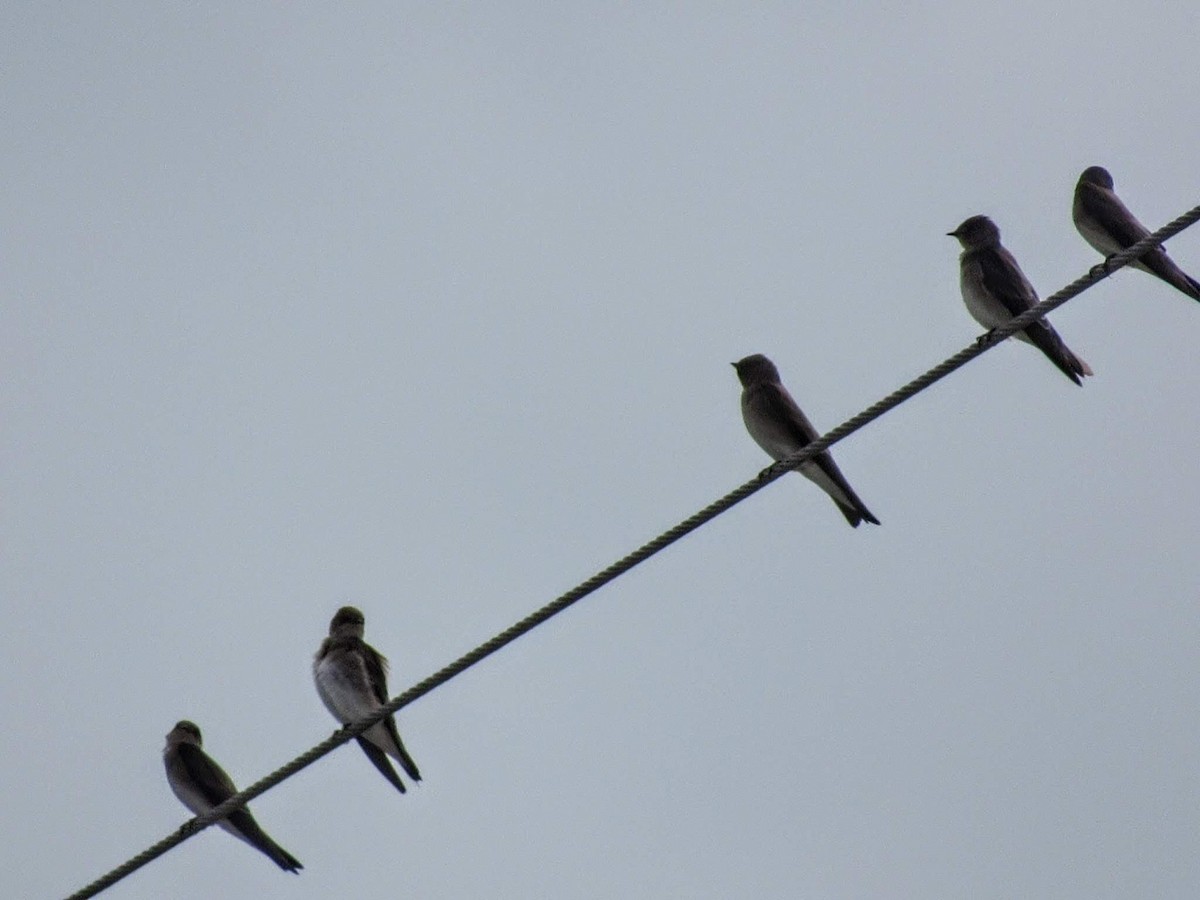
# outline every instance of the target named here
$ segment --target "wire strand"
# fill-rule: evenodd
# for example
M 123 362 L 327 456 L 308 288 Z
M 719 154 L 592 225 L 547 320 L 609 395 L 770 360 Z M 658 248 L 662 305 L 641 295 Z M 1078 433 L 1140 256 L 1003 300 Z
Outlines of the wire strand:
M 1096 265 L 1084 275 L 1006 323 L 980 336 L 976 341 L 828 432 L 792 456 L 774 463 L 749 480 L 480 645 L 398 695 L 371 717 L 348 725 L 288 763 L 199 816 L 70 896 L 66 900 L 90 899 L 180 843 L 213 824 L 370 728 L 378 721 L 417 700 L 680 539 L 979 356 L 1199 220 L 1200 204 L 1192 209 L 1135 244 Z

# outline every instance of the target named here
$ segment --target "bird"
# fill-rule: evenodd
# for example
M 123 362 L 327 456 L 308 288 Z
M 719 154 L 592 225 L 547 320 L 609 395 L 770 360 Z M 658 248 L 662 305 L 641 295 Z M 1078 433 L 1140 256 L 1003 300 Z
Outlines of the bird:
M 1111 174 L 1104 167 L 1092 166 L 1083 171 L 1076 185 L 1072 210 L 1073 223 L 1086 242 L 1107 258 L 1125 249 L 1146 237 L 1150 232 L 1128 209 L 1113 190 L 1114 184 Z M 1154 275 L 1193 299 L 1200 302 L 1200 283 L 1182 271 L 1168 256 L 1162 246 L 1155 246 L 1130 264 L 1135 267 Z
M 742 385 L 741 408 L 745 426 L 756 443 L 776 461 L 796 454 L 820 435 L 782 384 L 778 370 L 772 360 L 761 354 L 753 354 L 732 364 Z M 815 483 L 831 497 L 851 526 L 856 528 L 863 521 L 878 525 L 879 521 L 856 494 L 832 458 L 827 449 L 800 466 L 797 471 Z
M 387 659 L 363 640 L 365 621 L 362 611 L 347 605 L 339 609 L 331 620 L 328 637 L 323 640 L 314 659 L 313 673 L 317 691 L 324 704 L 336 719 L 346 725 L 360 720 L 378 711 L 389 700 L 386 683 Z M 388 755 L 397 760 L 414 782 L 422 780 L 418 768 L 401 741 L 393 715 L 389 715 L 355 738 L 373 765 L 399 792 L 406 793 L 406 787 L 387 759 Z
M 960 285 L 963 298 L 969 312 L 985 328 L 994 329 L 1038 303 L 1037 293 L 1009 251 L 1001 245 L 999 228 L 985 215 L 976 215 L 967 219 L 948 235 L 958 239 L 963 248 L 960 258 Z M 1036 346 L 1069 378 L 1077 385 L 1081 385 L 1080 377 L 1094 375 L 1088 364 L 1070 350 L 1047 320 L 1043 318 L 1032 323 L 1015 336 Z
M 238 792 L 228 774 L 202 749 L 202 738 L 199 726 L 188 720 L 180 720 L 167 735 L 163 756 L 168 782 L 175 795 L 193 814 L 202 815 Z M 266 855 L 283 870 L 297 874 L 304 867 L 298 860 L 272 840 L 255 821 L 247 807 L 243 806 L 219 821 L 220 827 Z

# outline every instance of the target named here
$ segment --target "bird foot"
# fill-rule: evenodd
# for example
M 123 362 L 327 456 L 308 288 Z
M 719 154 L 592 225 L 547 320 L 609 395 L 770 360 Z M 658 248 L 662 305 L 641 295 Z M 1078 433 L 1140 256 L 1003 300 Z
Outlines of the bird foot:
M 995 331 L 997 329 L 993 328 L 979 336 L 976 340 L 976 345 L 980 347 L 985 347 L 995 342 Z

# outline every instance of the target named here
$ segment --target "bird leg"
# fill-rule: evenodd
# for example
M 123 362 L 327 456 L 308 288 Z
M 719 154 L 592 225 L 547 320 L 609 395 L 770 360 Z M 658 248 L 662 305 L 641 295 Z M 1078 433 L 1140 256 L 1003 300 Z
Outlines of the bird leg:
M 996 329 L 992 328 L 978 337 L 975 342 L 978 347 L 985 347 L 995 342 L 995 335 Z

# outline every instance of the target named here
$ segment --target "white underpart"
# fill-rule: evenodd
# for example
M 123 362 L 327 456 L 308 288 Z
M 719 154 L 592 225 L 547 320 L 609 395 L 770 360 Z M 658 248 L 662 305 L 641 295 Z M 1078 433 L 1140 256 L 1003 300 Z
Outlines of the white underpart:
M 798 452 L 803 447 L 795 442 L 790 430 L 771 420 L 765 420 L 764 416 L 752 414 L 750 404 L 743 400 L 742 407 L 743 419 L 748 431 L 757 444 L 773 459 L 778 461 Z
M 817 464 L 810 462 L 801 466 L 798 471 L 818 486 L 833 498 L 844 505 L 853 508 L 855 504 Z
M 1013 316 L 1003 304 L 984 288 L 978 267 L 968 264 L 962 268 L 960 284 L 965 305 L 974 319 L 987 329 L 991 329 L 1010 321 Z M 1022 330 L 1014 336 L 1019 339 L 1032 343 Z
M 360 720 L 378 711 L 381 706 L 367 687 L 343 671 L 343 667 L 327 657 L 314 663 L 314 678 L 319 696 L 332 715 L 343 724 L 349 724 Z M 399 750 L 380 721 L 361 735 L 389 755 L 400 761 Z
M 1098 227 L 1095 220 L 1090 215 L 1082 215 L 1076 223 L 1078 229 L 1087 242 L 1096 250 L 1106 257 L 1119 252 L 1123 249 L 1113 237 L 1105 229 Z
M 178 784 L 176 778 L 170 778 L 169 783 L 172 790 L 180 801 L 195 815 L 203 815 L 215 807 L 204 796 L 204 795 L 189 783 Z M 256 846 L 252 841 L 231 823 L 229 819 L 225 818 L 216 823 L 229 833 L 252 846 Z
M 194 815 L 202 815 L 213 808 L 200 792 L 188 784 L 179 784 L 176 779 L 170 779 L 170 786 L 177 797 Z
M 1097 226 L 1095 219 L 1090 216 L 1081 216 L 1076 225 L 1081 234 L 1091 246 L 1107 258 L 1126 249 L 1122 246 L 1104 229 Z M 1143 257 L 1130 262 L 1129 266 L 1150 274 L 1156 274 L 1144 264 Z M 1148 254 L 1156 252 L 1152 249 Z
M 757 444 L 773 459 L 782 460 L 802 450 L 784 429 L 775 427 L 773 423 L 763 423 L 760 417 L 750 416 L 744 403 L 743 408 L 743 416 L 747 429 Z M 836 500 L 850 507 L 855 505 L 828 475 L 814 462 L 808 462 L 799 467 L 798 471 Z

